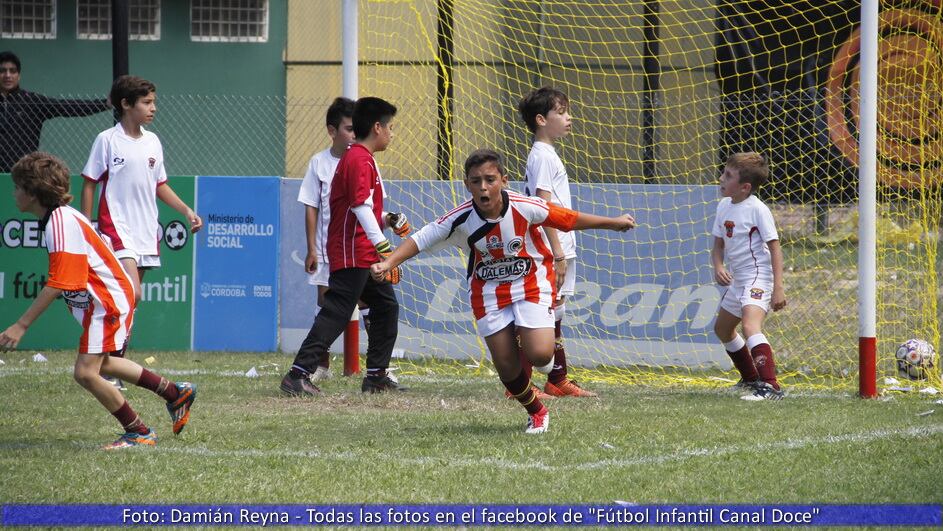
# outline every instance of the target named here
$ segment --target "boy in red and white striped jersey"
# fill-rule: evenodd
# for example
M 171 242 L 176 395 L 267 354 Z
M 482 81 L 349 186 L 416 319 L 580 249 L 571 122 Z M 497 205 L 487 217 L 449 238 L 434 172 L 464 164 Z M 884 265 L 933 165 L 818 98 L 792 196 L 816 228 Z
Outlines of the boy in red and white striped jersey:
M 189 421 L 189 410 L 195 397 L 196 387 L 188 382 L 174 383 L 129 360 L 112 355 L 121 352 L 130 337 L 135 299 L 132 283 L 116 256 L 83 215 L 69 205 L 69 172 L 64 163 L 52 155 L 37 152 L 24 156 L 12 169 L 16 207 L 22 212 L 32 213 L 42 220 L 44 242 L 49 254 L 48 281 L 34 302 L 19 319 L 0 334 L 0 349 L 14 349 L 28 328 L 60 295 L 83 328 L 79 343 L 79 352 L 74 368 L 74 378 L 96 398 L 122 424 L 126 433 L 104 449 L 116 449 L 142 445 L 155 446 L 156 434 L 144 424 L 119 391 L 99 375 L 116 377 L 153 391 L 167 401 L 167 408 L 173 421 L 173 433 L 178 434 Z
M 552 250 L 542 226 L 564 231 L 599 228 L 625 232 L 635 226 L 635 220 L 628 214 L 613 218 L 581 213 L 535 198 L 507 191 L 507 177 L 501 156 L 496 151 L 481 149 L 472 153 L 465 162 L 465 185 L 472 198 L 421 229 L 383 261 L 372 266 L 371 272 L 375 279 L 380 279 L 404 261 L 443 242 L 466 248 L 469 253 L 467 276 L 469 297 L 479 334 L 484 337 L 504 387 L 527 409 L 529 417 L 526 433 L 546 432 L 550 417 L 521 365 L 517 352 L 517 334 L 526 358 L 541 372 L 548 373 L 553 365 L 554 343 L 554 318 L 553 303 L 557 290 Z

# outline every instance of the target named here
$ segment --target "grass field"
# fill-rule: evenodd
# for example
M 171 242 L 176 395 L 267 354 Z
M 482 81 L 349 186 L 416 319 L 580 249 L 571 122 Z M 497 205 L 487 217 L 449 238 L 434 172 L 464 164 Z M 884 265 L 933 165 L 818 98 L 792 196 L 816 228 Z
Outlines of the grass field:
M 496 377 L 477 374 L 400 376 L 401 383 L 411 386 L 409 394 L 362 396 L 357 378 L 336 378 L 323 385 L 324 397 L 294 400 L 278 396 L 278 382 L 291 358 L 280 354 L 134 353 L 133 359 L 157 358 L 152 368 L 178 380 L 190 380 L 200 385 L 190 424 L 175 438 L 163 402 L 146 390 L 132 387 L 126 396 L 160 437 L 157 447 L 106 453 L 97 448 L 118 436 L 118 423 L 71 379 L 72 352 L 46 353 L 49 363 L 30 362 L 31 352 L 3 353 L 6 365 L 0 366 L 0 394 L 5 397 L 0 423 L 0 503 L 524 503 L 611 503 L 616 500 L 652 503 L 943 503 L 943 406 L 922 394 L 865 401 L 845 393 L 795 390 L 782 402 L 748 403 L 727 392 L 708 388 L 616 386 L 587 381 L 603 398 L 550 400 L 550 431 L 538 437 L 523 434 L 525 415 L 518 405 L 504 399 Z M 261 368 L 259 379 L 243 375 L 252 366 Z

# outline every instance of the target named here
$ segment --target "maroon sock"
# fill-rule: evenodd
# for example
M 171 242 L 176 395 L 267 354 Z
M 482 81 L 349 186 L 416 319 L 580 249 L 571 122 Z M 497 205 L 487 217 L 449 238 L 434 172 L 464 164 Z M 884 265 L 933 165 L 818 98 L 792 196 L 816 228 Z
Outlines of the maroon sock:
M 533 366 L 529 359 L 525 355 L 522 347 L 520 335 L 515 334 L 515 337 L 517 352 L 524 377 L 529 381 L 532 379 Z
M 760 378 L 749 350 L 745 344 L 741 349 L 735 352 L 726 351 L 728 355 L 739 372 L 741 377 L 745 381 L 754 381 Z
M 136 412 L 132 409 L 126 400 L 119 409 L 111 413 L 127 432 L 136 432 L 142 434 L 146 434 L 151 430 L 142 422 Z
M 562 332 L 562 320 L 555 321 L 555 345 L 553 361 L 553 367 L 547 378 L 550 383 L 560 383 L 567 379 L 567 370 L 566 355 L 563 343 Z
M 537 397 L 532 383 L 522 370 L 518 376 L 512 381 L 502 381 L 503 384 L 513 397 L 519 401 L 529 414 L 534 414 L 541 410 L 543 406 L 541 402 Z
M 146 369 L 142 369 L 142 373 L 136 385 L 149 390 L 157 394 L 168 401 L 173 401 L 177 399 L 179 395 L 176 385 L 172 382 Z
M 776 378 L 776 374 L 774 358 L 771 346 L 767 343 L 761 343 L 752 348 L 751 353 L 757 370 L 761 380 L 769 384 L 778 391 L 780 388 Z

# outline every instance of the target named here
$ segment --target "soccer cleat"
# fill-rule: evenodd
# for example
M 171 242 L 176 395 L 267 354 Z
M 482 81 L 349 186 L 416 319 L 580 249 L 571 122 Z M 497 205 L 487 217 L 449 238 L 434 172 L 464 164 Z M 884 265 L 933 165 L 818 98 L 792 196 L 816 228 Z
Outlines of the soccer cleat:
M 548 394 L 543 391 L 537 386 L 532 384 L 533 389 L 536 394 L 536 398 L 540 400 L 555 399 L 556 397 Z M 515 399 L 514 395 L 509 391 L 505 390 L 505 394 L 506 398 L 510 400 Z
M 300 378 L 298 379 L 292 378 L 290 373 L 285 375 L 280 385 L 280 390 L 285 394 L 292 397 L 311 397 L 319 395 L 321 393 L 320 389 L 307 378 Z
M 128 448 L 136 446 L 156 446 L 157 437 L 155 432 L 150 428 L 147 434 L 142 434 L 135 432 L 126 432 L 116 441 L 102 447 L 103 450 L 115 450 Z
M 315 371 L 311 376 L 311 381 L 321 381 L 331 379 L 333 376 L 329 368 L 324 366 L 319 365 Z
M 758 379 L 756 380 L 745 380 L 741 378 L 734 384 L 729 388 L 733 391 L 745 391 L 752 392 L 756 390 L 759 385 L 762 381 Z
M 740 397 L 743 400 L 751 401 L 774 400 L 782 400 L 785 395 L 783 391 L 775 389 L 769 384 L 765 382 L 759 382 L 755 390 L 752 394 L 744 395 Z
M 552 383 L 548 380 L 544 387 L 544 392 L 555 397 L 580 397 L 584 398 L 591 397 L 598 397 L 598 394 L 581 388 L 575 381 L 569 379 L 565 379 L 557 383 Z
M 408 388 L 401 386 L 387 375 L 380 378 L 364 377 L 361 388 L 364 393 L 368 392 L 372 394 L 393 391 L 407 391 Z
M 166 406 L 173 423 L 173 432 L 175 436 L 180 433 L 188 422 L 190 414 L 190 409 L 195 398 L 196 394 L 196 385 L 188 382 L 174 383 L 178 391 L 178 398 L 173 401 L 168 401 Z
M 546 407 L 542 407 L 538 412 L 530 415 L 529 416 L 525 433 L 528 434 L 537 434 L 546 432 L 549 425 L 549 413 Z

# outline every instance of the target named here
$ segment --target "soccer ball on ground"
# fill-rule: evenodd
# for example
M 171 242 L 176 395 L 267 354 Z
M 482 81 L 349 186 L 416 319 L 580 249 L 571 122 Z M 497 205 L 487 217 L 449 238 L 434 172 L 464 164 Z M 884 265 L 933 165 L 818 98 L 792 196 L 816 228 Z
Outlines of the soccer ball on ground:
M 921 380 L 926 379 L 929 371 L 935 366 L 936 360 L 936 353 L 934 347 L 924 340 L 916 339 L 910 339 L 899 346 L 896 352 L 896 363 L 899 375 L 904 378 L 912 380 Z

